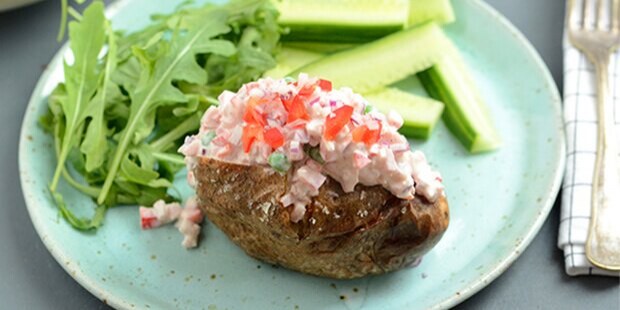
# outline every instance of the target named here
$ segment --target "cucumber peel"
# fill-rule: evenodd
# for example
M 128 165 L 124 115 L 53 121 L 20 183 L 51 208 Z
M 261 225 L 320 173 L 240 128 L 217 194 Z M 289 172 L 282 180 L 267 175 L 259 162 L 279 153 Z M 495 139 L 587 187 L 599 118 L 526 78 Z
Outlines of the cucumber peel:
M 495 150 L 501 146 L 501 139 L 491 119 L 483 98 L 470 75 L 466 65 L 455 47 L 451 46 L 448 50 L 448 54 L 430 68 L 418 74 L 419 79 L 429 95 L 445 104 L 443 119 L 448 128 L 470 153 L 477 153 Z
M 454 11 L 450 2 L 450 0 L 410 0 L 409 11 L 408 26 L 415 26 L 429 21 L 433 21 L 439 24 L 445 24 L 453 22 L 455 19 Z
M 414 26 L 433 21 L 439 24 L 452 23 L 455 19 L 454 11 L 449 0 L 271 0 L 279 13 L 278 23 L 288 30 L 282 37 L 282 41 L 305 42 L 360 43 L 368 42 L 401 30 L 407 27 Z
M 279 13 L 278 23 L 288 29 L 288 33 L 282 36 L 283 41 L 320 41 L 343 42 L 365 42 L 373 40 L 403 29 L 407 25 L 409 18 L 409 0 L 275 0 L 271 0 Z
M 383 113 L 387 113 L 392 109 L 402 116 L 404 122 L 399 131 L 406 136 L 425 140 L 429 138 L 435 126 L 441 117 L 444 108 L 444 104 L 436 100 L 412 94 L 393 87 L 387 87 L 371 93 L 365 94 L 364 97 L 376 108 Z
M 290 74 L 294 76 L 302 72 L 332 81 L 335 87 L 347 86 L 361 93 L 368 93 L 427 69 L 442 58 L 444 51 L 451 43 L 436 24 L 429 23 L 419 27 L 411 28 L 395 33 L 372 42 L 326 56 L 300 68 Z
M 276 56 L 276 66 L 263 74 L 263 77 L 280 78 L 286 77 L 291 72 L 300 67 L 324 57 L 323 54 L 296 48 L 282 47 Z
M 281 46 L 288 48 L 297 49 L 312 52 L 323 54 L 329 54 L 341 51 L 357 46 L 356 44 L 347 43 L 325 42 L 286 42 Z

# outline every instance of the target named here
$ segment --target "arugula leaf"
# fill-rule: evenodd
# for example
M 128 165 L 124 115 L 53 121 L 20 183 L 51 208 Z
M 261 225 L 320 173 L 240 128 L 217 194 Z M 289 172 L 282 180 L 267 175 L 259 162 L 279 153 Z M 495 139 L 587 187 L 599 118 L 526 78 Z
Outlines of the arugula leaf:
M 65 62 L 64 66 L 65 84 L 68 99 L 59 102 L 65 117 L 65 127 L 60 154 L 50 188 L 52 192 L 56 191 L 57 185 L 67 157 L 71 148 L 76 142 L 75 130 L 82 125 L 86 116 L 84 112 L 92 95 L 96 92 L 99 72 L 98 64 L 98 56 L 104 44 L 105 38 L 105 18 L 103 12 L 104 5 L 98 1 L 92 3 L 85 11 L 82 21 L 78 23 L 74 21 L 69 24 L 69 32 L 72 39 L 70 43 L 75 63 L 71 66 Z
M 85 156 L 86 160 L 85 167 L 86 171 L 90 172 L 102 166 L 105 158 L 104 156 L 107 149 L 107 130 L 106 121 L 104 117 L 104 113 L 106 105 L 106 101 L 114 91 L 118 89 L 116 85 L 111 84 L 110 78 L 112 73 L 116 66 L 116 45 L 113 33 L 108 22 L 106 22 L 106 28 L 108 31 L 108 48 L 102 86 L 100 90 L 94 97 L 84 113 L 85 117 L 90 117 L 91 119 L 80 149 Z
M 67 208 L 62 195 L 57 193 L 53 193 L 53 197 L 60 211 L 60 214 L 75 228 L 81 230 L 89 230 L 98 228 L 103 222 L 104 217 L 107 207 L 102 205 L 96 207 L 94 215 L 92 219 L 79 218 L 76 216 Z
M 183 141 L 183 137 L 196 131 L 200 125 L 200 117 L 211 104 L 217 104 L 216 97 L 224 90 L 236 90 L 244 84 L 261 76 L 264 70 L 274 64 L 273 55 L 277 49 L 280 29 L 276 22 L 277 12 L 268 0 L 234 0 L 224 5 L 206 5 L 198 8 L 181 5 L 175 13 L 152 16 L 152 24 L 134 33 L 113 32 L 104 17 L 101 1 L 93 1 L 83 15 L 68 5 L 69 0 L 62 0 L 64 21 L 69 16 L 76 19 L 69 24 L 70 45 L 75 61 L 70 65 L 65 63 L 65 81 L 54 89 L 48 100 L 48 114 L 40 118 L 40 125 L 53 136 L 58 163 L 50 189 L 62 216 L 75 228 L 83 230 L 94 229 L 100 225 L 106 209 L 117 204 L 133 204 L 150 205 L 160 198 L 168 201 L 181 199 L 168 194 L 176 190 L 172 185 L 175 175 L 185 167 L 183 157 L 176 153 Z M 78 218 L 68 209 L 56 187 L 61 176 L 71 186 L 97 201 L 98 205 L 93 219 Z M 74 0 L 79 4 L 85 0 Z
M 64 37 L 67 18 L 68 10 L 68 0 L 61 0 L 61 17 L 60 22 L 59 31 L 57 35 L 57 40 L 58 42 L 62 41 L 63 37 Z
M 176 37 L 171 40 L 169 48 L 162 58 L 156 60 L 153 66 L 153 70 L 144 69 L 136 88 L 135 94 L 133 95 L 128 124 L 123 131 L 107 176 L 97 201 L 100 204 L 104 202 L 115 178 L 124 155 L 130 143 L 138 144 L 147 136 L 141 135 L 136 135 L 141 126 L 145 126 L 144 118 L 149 112 L 153 112 L 156 107 L 172 99 L 181 101 L 185 100 L 183 94 L 172 85 L 173 80 L 183 80 L 195 83 L 206 83 L 206 73 L 197 63 L 195 57 L 196 53 L 205 52 L 199 49 L 197 43 L 209 40 L 215 36 L 228 32 L 229 28 L 226 23 L 227 15 L 225 11 L 219 10 L 213 10 L 209 19 L 205 19 L 200 27 L 193 29 L 186 33 L 175 33 Z

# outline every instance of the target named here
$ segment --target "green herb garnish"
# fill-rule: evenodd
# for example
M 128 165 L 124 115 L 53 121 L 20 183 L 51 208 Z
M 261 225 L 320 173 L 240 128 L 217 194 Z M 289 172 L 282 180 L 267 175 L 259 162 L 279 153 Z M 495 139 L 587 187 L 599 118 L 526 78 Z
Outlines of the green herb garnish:
M 274 152 L 269 156 L 268 160 L 269 164 L 272 168 L 278 172 L 283 173 L 284 173 L 289 170 L 292 166 L 286 155 L 282 153 L 278 152 Z
M 304 150 L 309 157 L 315 161 L 321 164 L 324 164 L 325 162 L 321 155 L 320 150 L 321 149 L 317 146 L 313 147 L 308 144 L 304 145 Z

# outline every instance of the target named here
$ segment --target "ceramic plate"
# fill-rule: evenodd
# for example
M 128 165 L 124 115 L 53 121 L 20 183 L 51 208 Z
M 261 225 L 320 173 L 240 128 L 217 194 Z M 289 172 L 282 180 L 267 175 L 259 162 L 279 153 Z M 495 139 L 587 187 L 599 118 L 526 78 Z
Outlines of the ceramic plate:
M 521 253 L 538 231 L 556 198 L 561 178 L 565 149 L 558 92 L 545 66 L 527 41 L 507 20 L 479 0 L 454 1 L 458 22 L 446 28 L 469 64 L 487 102 L 505 143 L 499 151 L 470 157 L 441 124 L 427 143 L 414 142 L 414 147 L 425 151 L 433 164 L 443 173 L 451 208 L 451 224 L 443 239 L 423 260 L 419 266 L 385 275 L 350 281 L 338 281 L 314 277 L 274 267 L 248 257 L 210 223 L 203 232 L 203 241 L 198 249 L 187 251 L 180 246 L 181 236 L 172 226 L 145 232 L 140 230 L 137 207 L 121 207 L 110 210 L 104 225 L 95 233 L 79 233 L 61 219 L 46 189 L 55 165 L 50 137 L 37 126 L 37 120 L 46 111 L 46 97 L 62 78 L 61 59 L 67 48 L 61 49 L 41 78 L 32 96 L 22 127 L 19 161 L 23 191 L 31 218 L 44 243 L 62 266 L 81 284 L 100 299 L 117 308 L 296 309 L 385 309 L 443 308 L 454 305 L 481 289 L 504 271 Z M 107 10 L 116 29 L 136 29 L 146 24 L 151 13 L 170 12 L 180 1 L 127 0 L 118 2 Z M 94 203 L 66 186 L 61 188 L 69 204 L 90 212 Z M 419 85 L 404 83 L 413 91 L 419 91 Z
M 6 11 L 17 8 L 32 4 L 42 0 L 0 0 L 0 12 Z

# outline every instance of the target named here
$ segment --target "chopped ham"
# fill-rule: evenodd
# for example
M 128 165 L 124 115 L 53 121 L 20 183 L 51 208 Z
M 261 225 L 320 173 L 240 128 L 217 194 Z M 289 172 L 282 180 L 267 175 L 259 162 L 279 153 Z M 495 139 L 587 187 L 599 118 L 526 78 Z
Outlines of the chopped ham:
M 387 120 L 388 124 L 395 128 L 399 128 L 403 125 L 404 121 L 401 115 L 396 112 L 397 111 L 392 110 L 391 109 L 387 115 Z
M 182 243 L 183 247 L 188 248 L 193 248 L 197 246 L 198 241 L 198 237 L 200 233 L 201 229 L 200 223 L 204 220 L 204 216 L 202 212 L 198 207 L 197 201 L 195 195 L 186 201 L 185 206 L 182 211 L 175 225 L 178 229 L 184 236 Z
M 175 225 L 184 237 L 182 244 L 184 248 L 193 248 L 197 246 L 199 236 L 201 229 L 201 224 L 204 218 L 203 214 L 197 203 L 196 197 L 194 196 L 186 201 L 184 208 L 181 208 L 180 204 L 176 202 L 170 203 L 166 203 L 162 200 L 158 200 L 151 208 L 141 206 L 139 209 L 142 229 L 149 229 L 159 227 L 177 220 Z
M 353 157 L 356 168 L 361 169 L 363 168 L 371 162 L 371 161 L 366 154 L 363 153 L 365 152 L 361 152 L 357 150 L 355 151 L 354 152 L 354 157 Z
M 167 203 L 163 200 L 159 200 L 150 208 L 141 206 L 139 210 L 141 222 L 141 229 L 149 229 L 158 227 L 169 223 L 177 219 L 181 213 L 182 208 L 180 206 L 178 202 Z

